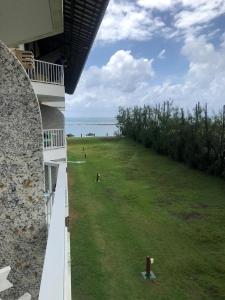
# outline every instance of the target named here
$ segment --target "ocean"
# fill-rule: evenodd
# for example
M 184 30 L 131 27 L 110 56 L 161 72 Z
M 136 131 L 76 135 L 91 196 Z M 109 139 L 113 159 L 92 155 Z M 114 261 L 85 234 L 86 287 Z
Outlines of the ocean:
M 102 117 L 100 118 L 66 118 L 65 121 L 66 134 L 72 134 L 77 137 L 83 136 L 84 138 L 88 133 L 94 134 L 99 137 L 109 136 L 113 136 L 118 132 L 118 128 L 116 126 L 116 118 Z

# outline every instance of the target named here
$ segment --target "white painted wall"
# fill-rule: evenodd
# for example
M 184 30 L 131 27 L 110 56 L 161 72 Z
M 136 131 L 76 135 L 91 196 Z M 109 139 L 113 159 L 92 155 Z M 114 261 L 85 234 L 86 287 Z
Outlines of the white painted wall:
M 67 156 L 66 149 L 64 146 L 63 148 L 59 148 L 50 150 L 44 150 L 43 155 L 44 153 L 44 162 L 45 162 L 64 159 L 66 160 L 66 154 Z
M 65 101 L 65 90 L 64 86 L 60 85 L 53 84 L 49 83 L 44 83 L 40 82 L 32 81 L 32 85 L 34 89 L 34 90 L 38 97 L 51 101 L 56 101 L 56 99 L 58 100 Z

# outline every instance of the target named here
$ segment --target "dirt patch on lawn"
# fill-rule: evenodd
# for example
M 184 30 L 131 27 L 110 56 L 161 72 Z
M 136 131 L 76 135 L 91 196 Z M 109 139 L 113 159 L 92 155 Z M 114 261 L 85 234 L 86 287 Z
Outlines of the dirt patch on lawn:
M 203 218 L 201 217 L 203 216 L 199 213 L 194 211 L 190 212 L 184 212 L 176 213 L 175 216 L 184 221 L 190 222 L 196 220 Z
M 154 204 L 155 204 L 161 207 L 163 206 L 167 206 L 172 205 L 176 202 L 178 201 L 174 198 L 169 196 L 164 196 L 166 197 L 160 196 L 162 197 L 158 197 L 154 200 Z
M 111 201 L 112 200 L 116 200 L 116 198 L 114 196 L 114 189 L 109 187 L 106 187 L 104 190 L 106 195 L 106 199 Z
M 142 177 L 139 170 L 138 169 L 138 168 L 130 166 L 126 166 L 125 175 L 127 180 L 137 180 L 141 178 Z
M 79 215 L 77 211 L 73 209 L 71 209 L 69 215 L 70 215 L 70 219 L 71 225 L 75 223 L 74 222 L 79 218 Z
M 196 208 L 196 209 L 200 208 L 205 209 L 203 208 L 208 208 L 208 205 L 207 204 L 199 203 L 197 204 L 192 205 L 192 208 Z

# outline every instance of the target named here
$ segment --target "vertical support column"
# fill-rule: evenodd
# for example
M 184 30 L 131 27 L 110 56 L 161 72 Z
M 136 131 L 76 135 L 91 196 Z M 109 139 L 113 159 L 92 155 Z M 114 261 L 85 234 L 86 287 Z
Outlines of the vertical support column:
M 48 215 L 48 224 L 50 221 L 52 210 L 52 170 L 51 165 L 48 165 L 48 180 L 49 184 L 48 189 L 49 187 L 49 193 L 50 197 L 49 198 L 47 207 L 48 211 L 47 213 Z

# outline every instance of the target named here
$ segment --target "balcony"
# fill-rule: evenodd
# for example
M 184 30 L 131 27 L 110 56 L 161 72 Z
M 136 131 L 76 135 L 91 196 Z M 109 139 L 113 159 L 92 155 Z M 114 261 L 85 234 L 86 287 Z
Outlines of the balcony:
M 53 149 L 65 147 L 65 136 L 64 129 L 50 129 L 46 130 L 43 130 L 43 136 L 44 146 L 44 150 L 51 150 Z
M 71 300 L 70 271 L 70 236 L 67 225 L 68 225 L 65 221 L 69 214 L 68 207 L 68 187 L 67 180 L 66 163 L 57 163 L 48 162 L 44 165 L 50 170 L 47 174 L 50 180 L 48 184 L 48 194 L 46 198 L 46 207 L 48 230 L 48 238 L 43 270 L 40 291 L 39 300 L 53 299 L 56 300 Z M 53 193 L 52 188 L 54 184 L 51 180 L 54 176 L 51 173 L 53 168 L 57 168 L 57 172 L 56 185 Z
M 66 159 L 65 137 L 65 133 L 64 129 L 47 129 L 43 130 L 43 134 L 44 154 L 44 161 L 48 161 Z
M 50 63 L 44 61 L 34 60 L 34 68 L 30 68 L 26 69 L 26 71 L 32 83 L 35 92 L 37 96 L 40 103 L 59 108 L 60 109 L 65 109 L 65 99 L 64 76 L 64 69 L 62 65 Z
M 35 60 L 34 61 L 34 68 L 32 69 L 26 69 L 26 71 L 31 80 L 31 81 L 59 85 L 64 85 L 64 73 L 63 66 L 61 65 L 51 63 L 43 61 Z

